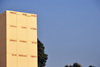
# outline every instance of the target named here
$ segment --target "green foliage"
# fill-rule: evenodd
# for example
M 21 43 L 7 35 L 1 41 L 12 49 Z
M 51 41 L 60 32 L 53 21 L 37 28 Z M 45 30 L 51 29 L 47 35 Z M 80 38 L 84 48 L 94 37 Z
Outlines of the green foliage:
M 48 60 L 48 55 L 44 53 L 46 52 L 44 52 L 45 48 L 44 46 L 38 39 L 38 67 L 44 67 L 46 64 L 47 58 Z

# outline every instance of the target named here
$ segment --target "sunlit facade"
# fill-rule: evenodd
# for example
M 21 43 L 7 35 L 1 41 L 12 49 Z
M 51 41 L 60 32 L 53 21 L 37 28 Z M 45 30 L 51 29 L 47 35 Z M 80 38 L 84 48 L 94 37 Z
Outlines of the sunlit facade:
M 21 12 L 11 11 L 8 10 L 4 12 L 5 13 L 0 14 L 0 67 L 38 67 L 38 61 L 37 46 L 37 15 L 35 14 L 25 13 Z

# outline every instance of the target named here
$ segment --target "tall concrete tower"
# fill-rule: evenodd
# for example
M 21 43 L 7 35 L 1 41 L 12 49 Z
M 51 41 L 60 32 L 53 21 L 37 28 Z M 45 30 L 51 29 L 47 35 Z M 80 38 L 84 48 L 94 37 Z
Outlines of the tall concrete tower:
M 25 13 L 21 12 L 11 11 L 8 10 L 4 12 L 5 13 L 0 14 L 0 67 L 38 67 L 38 62 L 37 47 L 37 15 L 35 14 Z

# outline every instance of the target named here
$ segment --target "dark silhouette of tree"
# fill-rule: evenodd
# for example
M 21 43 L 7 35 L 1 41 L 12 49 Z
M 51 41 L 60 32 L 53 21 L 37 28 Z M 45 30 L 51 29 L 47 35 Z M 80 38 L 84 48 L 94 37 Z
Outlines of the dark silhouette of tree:
M 76 63 L 75 64 L 74 62 L 73 67 L 82 67 L 80 64 Z
M 74 65 L 68 65 L 70 66 L 66 65 L 65 67 L 82 67 L 80 64 L 76 63 L 72 64 Z M 88 67 L 96 67 L 92 65 L 91 65 Z
M 96 66 L 91 65 L 88 67 L 94 67 Z
M 74 65 L 68 65 L 70 66 L 66 65 L 65 67 L 82 67 L 80 64 L 76 63 L 72 64 Z
M 45 48 L 42 42 L 41 43 L 39 39 L 38 42 L 38 67 L 44 67 L 46 64 L 47 58 L 48 60 L 48 56 L 49 55 L 45 54 L 44 49 L 45 51 Z
M 73 67 L 71 64 L 69 67 Z

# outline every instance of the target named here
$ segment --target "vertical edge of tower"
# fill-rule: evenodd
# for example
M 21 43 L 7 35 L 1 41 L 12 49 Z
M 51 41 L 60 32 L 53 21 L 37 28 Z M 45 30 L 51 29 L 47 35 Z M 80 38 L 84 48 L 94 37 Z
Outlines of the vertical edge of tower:
M 0 15 L 0 67 L 6 67 L 6 11 L 1 14 Z
M 38 40 L 37 40 L 37 67 L 38 67 Z M 36 27 L 37 27 L 37 14 L 36 14 Z M 37 34 L 37 31 L 36 31 Z M 38 29 L 38 28 L 37 29 Z M 38 38 L 37 38 L 38 39 Z
M 37 61 L 37 66 L 35 67 L 38 67 L 38 42 L 37 33 L 37 29 L 36 31 L 36 42 L 37 40 L 36 46 L 37 44 L 36 50 L 37 56 L 37 60 L 36 63 Z M 37 14 L 33 14 L 36 19 L 35 18 L 36 22 L 36 30 L 37 28 Z

